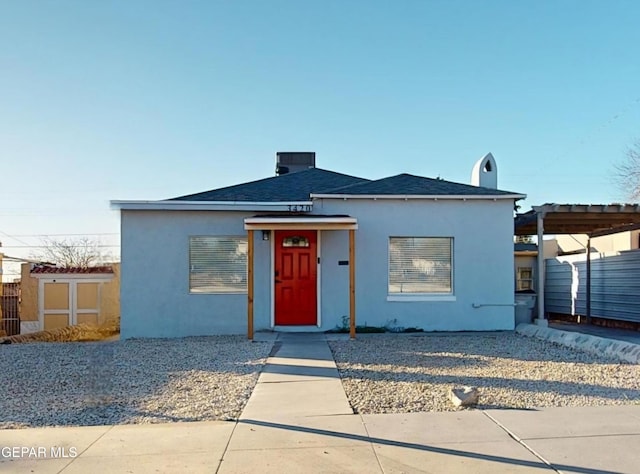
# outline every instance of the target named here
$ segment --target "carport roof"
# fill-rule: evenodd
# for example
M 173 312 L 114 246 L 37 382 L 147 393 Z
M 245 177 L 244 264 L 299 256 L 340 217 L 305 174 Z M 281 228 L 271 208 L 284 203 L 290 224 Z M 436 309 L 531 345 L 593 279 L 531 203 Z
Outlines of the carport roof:
M 515 216 L 515 235 L 535 235 L 537 231 L 537 214 L 542 214 L 544 221 L 544 234 L 586 234 L 592 237 L 625 231 L 640 223 L 640 204 L 563 204 L 547 203 L 540 206 L 534 206 L 531 211 Z

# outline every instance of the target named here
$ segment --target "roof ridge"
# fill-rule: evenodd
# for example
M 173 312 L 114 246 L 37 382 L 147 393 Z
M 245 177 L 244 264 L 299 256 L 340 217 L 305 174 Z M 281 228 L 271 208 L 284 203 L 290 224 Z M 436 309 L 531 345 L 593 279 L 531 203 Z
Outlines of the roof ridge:
M 269 194 L 274 195 L 272 190 L 277 189 L 281 190 L 273 200 L 278 201 L 304 200 L 308 202 L 311 193 L 318 189 L 332 187 L 352 181 L 369 181 L 364 178 L 315 167 L 295 172 L 277 175 L 246 182 L 179 196 L 168 199 L 169 201 L 214 200 L 207 196 L 227 196 L 224 200 L 231 200 L 264 201 Z M 286 198 L 281 196 L 291 195 L 296 197 Z M 227 197 L 233 195 L 233 200 Z M 247 198 L 248 194 L 252 197 Z
M 364 185 L 371 184 L 393 178 L 403 176 L 408 176 L 418 178 L 426 178 L 424 177 L 407 173 L 400 173 L 398 174 L 389 176 L 381 178 L 368 180 L 361 182 L 352 184 L 320 191 L 319 191 L 314 194 L 332 194 L 337 191 L 341 191 L 350 189 L 360 187 Z M 425 179 L 431 179 L 430 177 Z
M 494 196 L 516 194 L 512 192 L 498 189 L 477 186 L 470 184 L 451 181 L 440 178 L 434 178 L 406 173 L 398 174 L 374 180 L 352 184 L 315 193 L 313 194 L 369 194 L 363 191 L 372 188 L 370 194 L 395 194 L 399 195 L 412 194 L 428 194 L 432 192 L 436 195 L 452 195 L 459 194 L 480 195 L 484 194 Z M 407 190 L 398 188 L 398 192 L 389 192 L 388 186 L 396 187 L 394 186 L 413 188 L 413 190 Z M 425 185 L 428 189 L 418 191 L 416 188 L 424 188 Z M 375 187 L 380 184 L 382 187 Z
M 249 185 L 263 182 L 291 174 L 295 173 L 288 173 L 284 175 L 279 175 L 271 176 L 250 181 L 247 182 L 234 184 L 211 189 L 194 193 L 187 194 L 167 199 L 169 200 L 182 200 L 187 197 L 194 196 L 209 192 L 230 189 L 241 186 Z M 296 172 L 295 174 L 300 173 L 305 173 L 311 169 L 318 169 L 316 168 L 311 168 Z

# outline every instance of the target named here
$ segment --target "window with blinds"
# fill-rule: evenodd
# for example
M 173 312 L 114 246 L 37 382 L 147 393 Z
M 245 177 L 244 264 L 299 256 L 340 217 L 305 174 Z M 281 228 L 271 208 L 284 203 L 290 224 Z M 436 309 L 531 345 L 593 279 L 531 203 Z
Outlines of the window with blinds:
M 389 237 L 389 294 L 453 294 L 452 278 L 453 259 L 453 238 L 441 237 Z
M 240 236 L 190 236 L 189 241 L 189 287 L 191 293 L 247 293 L 247 238 Z

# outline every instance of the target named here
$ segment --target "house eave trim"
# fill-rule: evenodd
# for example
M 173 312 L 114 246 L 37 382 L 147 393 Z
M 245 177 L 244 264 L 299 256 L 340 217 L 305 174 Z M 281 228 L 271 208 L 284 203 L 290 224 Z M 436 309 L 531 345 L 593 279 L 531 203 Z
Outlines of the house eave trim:
M 344 200 L 349 199 L 396 200 L 414 200 L 418 199 L 427 200 L 495 200 L 503 200 L 507 199 L 512 200 L 524 199 L 527 195 L 521 194 L 491 195 L 404 195 L 400 194 L 396 195 L 378 195 L 374 194 L 368 195 L 340 194 L 311 194 L 311 199 L 340 199 Z
M 350 217 L 329 217 L 323 218 L 313 217 L 288 217 L 253 217 L 244 219 L 244 226 L 245 230 L 357 230 L 358 226 L 356 218 Z
M 175 201 L 171 200 L 157 201 L 128 201 L 112 200 L 110 203 L 112 209 L 123 210 L 140 210 L 185 211 L 191 210 L 200 211 L 279 211 L 284 212 L 291 211 L 295 211 L 302 207 L 305 211 L 311 211 L 313 203 L 309 201 L 271 202 L 229 201 Z

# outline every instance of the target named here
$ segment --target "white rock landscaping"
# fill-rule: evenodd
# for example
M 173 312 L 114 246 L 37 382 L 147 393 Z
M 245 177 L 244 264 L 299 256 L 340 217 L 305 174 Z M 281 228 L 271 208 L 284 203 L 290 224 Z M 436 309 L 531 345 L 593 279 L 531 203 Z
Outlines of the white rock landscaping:
M 70 425 L 93 425 L 223 420 L 234 419 L 239 416 L 255 385 L 273 343 L 249 342 L 244 336 L 217 336 L 174 339 L 155 339 L 92 343 L 35 343 L 2 345 L 0 351 L 3 378 L 0 387 L 0 428 Z
M 640 404 L 640 366 L 616 361 L 510 332 L 498 333 L 479 333 L 416 335 L 359 335 L 355 341 L 330 341 L 347 396 L 355 411 L 367 414 L 457 410 L 448 397 L 450 389 L 461 386 L 476 386 L 482 395 L 476 408 L 516 408 Z

